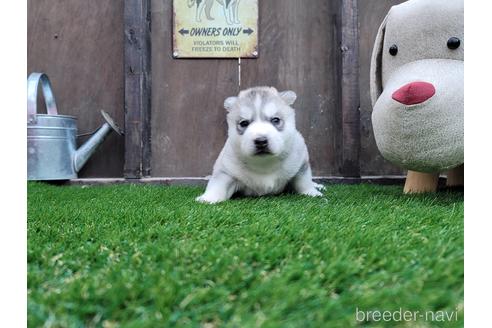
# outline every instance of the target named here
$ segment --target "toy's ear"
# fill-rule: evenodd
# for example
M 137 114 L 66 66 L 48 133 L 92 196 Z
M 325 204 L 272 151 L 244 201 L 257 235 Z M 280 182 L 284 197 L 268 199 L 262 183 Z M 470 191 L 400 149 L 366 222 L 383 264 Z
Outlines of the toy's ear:
M 279 94 L 282 99 L 286 104 L 290 106 L 291 105 L 294 103 L 297 97 L 296 93 L 293 91 L 289 91 L 291 90 L 287 91 L 279 92 Z
M 387 20 L 390 14 L 388 13 L 379 28 L 377 36 L 375 41 L 371 59 L 370 72 L 370 93 L 373 107 L 381 94 L 383 90 L 382 79 L 382 67 L 383 51 Z
M 229 112 L 237 101 L 237 97 L 228 97 L 224 102 L 224 108 Z

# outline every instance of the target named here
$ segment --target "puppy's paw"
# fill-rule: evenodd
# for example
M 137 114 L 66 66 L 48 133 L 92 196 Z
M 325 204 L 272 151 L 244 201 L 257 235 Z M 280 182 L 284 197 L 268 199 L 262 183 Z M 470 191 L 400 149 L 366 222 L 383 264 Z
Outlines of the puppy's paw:
M 324 195 L 317 189 L 313 187 L 314 188 L 301 192 L 302 195 L 304 195 L 312 197 L 320 197 Z
M 326 190 L 326 187 L 324 185 L 313 182 L 314 186 L 317 190 L 322 191 Z
M 226 200 L 219 197 L 212 196 L 210 195 L 204 194 L 194 199 L 198 202 L 208 204 L 215 204 L 223 201 Z

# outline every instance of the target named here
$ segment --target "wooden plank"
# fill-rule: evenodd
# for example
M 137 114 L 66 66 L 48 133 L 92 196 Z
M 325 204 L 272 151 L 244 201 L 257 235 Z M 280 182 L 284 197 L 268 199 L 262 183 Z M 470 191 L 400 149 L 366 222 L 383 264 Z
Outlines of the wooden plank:
M 344 177 L 358 177 L 360 174 L 359 159 L 360 145 L 360 124 L 359 107 L 360 103 L 359 80 L 359 47 L 358 43 L 359 39 L 358 14 L 357 0 L 341 0 L 341 70 L 341 100 L 342 122 L 342 165 L 341 170 Z
M 223 107 L 224 98 L 238 93 L 237 60 L 233 59 L 172 59 L 172 1 L 152 0 L 152 82 L 153 87 L 152 98 L 152 177 L 202 177 L 211 174 L 213 165 L 225 142 L 227 134 L 226 111 Z
M 151 106 L 150 99 L 151 95 L 150 62 L 151 49 L 150 42 L 150 0 L 125 0 L 124 5 L 125 57 L 124 63 L 125 73 L 125 156 L 124 177 L 132 179 L 150 175 L 150 124 Z
M 360 169 L 362 175 L 389 174 L 403 174 L 403 170 L 385 160 L 380 153 L 377 147 L 373 134 L 371 117 L 372 113 L 372 106 L 370 96 L 369 76 L 370 68 L 370 60 L 374 42 L 379 27 L 391 6 L 398 4 L 406 0 L 358 0 L 360 33 L 359 40 L 359 57 L 360 67 L 359 71 L 360 91 L 360 130 L 361 138 Z
M 309 149 L 311 166 L 315 175 L 340 175 L 339 167 L 341 127 L 341 117 L 339 113 L 339 80 L 337 68 L 339 64 L 339 52 L 337 48 L 339 41 L 337 33 L 337 18 L 339 14 L 339 1 L 313 0 L 309 1 L 289 0 L 259 0 L 260 28 L 259 42 L 260 58 L 242 60 L 242 89 L 260 85 L 275 86 L 279 91 L 289 89 L 295 91 L 298 96 L 295 104 L 297 128 L 303 136 Z
M 152 178 L 132 179 L 116 178 L 77 179 L 61 182 L 61 184 L 78 185 L 103 185 L 126 184 L 138 184 L 161 185 L 199 186 L 205 187 L 209 179 L 205 178 L 179 177 L 164 178 Z M 405 176 L 365 176 L 348 178 L 337 176 L 316 176 L 312 178 L 316 183 L 329 184 L 361 184 L 398 185 L 403 185 L 405 181 Z M 439 182 L 441 187 L 445 187 L 445 178 L 441 177 Z M 60 184 L 60 182 L 56 182 L 56 184 Z
M 109 113 L 119 125 L 123 127 L 124 117 L 124 105 L 123 36 L 123 3 L 118 0 L 91 0 L 77 1 L 55 0 L 28 0 L 27 23 L 27 72 L 41 71 L 47 73 L 51 80 L 60 114 L 77 116 L 79 134 L 93 131 L 105 123 L 99 111 L 103 109 Z M 111 133 L 93 155 L 79 173 L 79 177 L 121 177 L 123 173 L 124 151 L 124 138 Z M 79 144 L 85 141 L 87 137 L 78 138 Z M 39 109 L 44 109 L 44 104 L 40 104 Z

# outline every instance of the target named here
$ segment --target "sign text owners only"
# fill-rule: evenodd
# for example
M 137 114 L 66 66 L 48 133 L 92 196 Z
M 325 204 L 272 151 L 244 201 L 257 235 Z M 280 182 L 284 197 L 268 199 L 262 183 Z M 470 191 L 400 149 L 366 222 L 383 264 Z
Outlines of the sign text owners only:
M 174 21 L 173 30 L 173 57 L 178 58 L 236 58 L 240 57 L 247 58 L 258 58 L 258 0 L 173 0 Z

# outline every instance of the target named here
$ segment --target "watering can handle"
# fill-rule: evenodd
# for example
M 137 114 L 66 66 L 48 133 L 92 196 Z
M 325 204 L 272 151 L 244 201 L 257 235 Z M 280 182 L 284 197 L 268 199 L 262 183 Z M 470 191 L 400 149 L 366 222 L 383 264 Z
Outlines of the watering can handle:
M 28 118 L 33 115 L 37 114 L 37 93 L 38 89 L 39 81 L 41 81 L 42 88 L 46 106 L 47 110 L 47 114 L 52 115 L 57 115 L 57 108 L 55 100 L 50 81 L 48 77 L 45 73 L 31 73 L 28 78 L 27 95 L 27 110 Z

